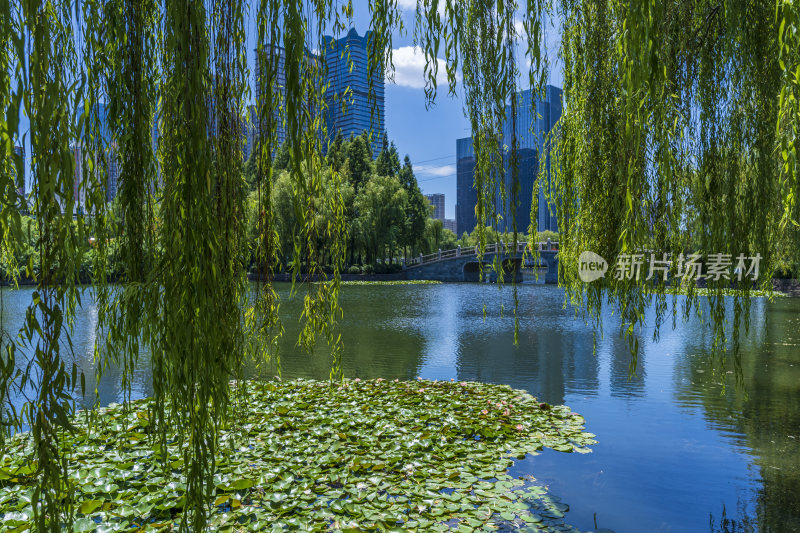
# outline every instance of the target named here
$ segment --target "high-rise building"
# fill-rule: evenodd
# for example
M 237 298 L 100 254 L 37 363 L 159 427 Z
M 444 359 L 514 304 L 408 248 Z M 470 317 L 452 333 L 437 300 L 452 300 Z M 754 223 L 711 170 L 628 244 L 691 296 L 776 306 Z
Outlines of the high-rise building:
M 477 203 L 477 191 L 473 186 L 475 161 L 472 137 L 456 139 L 457 173 L 456 219 L 457 235 L 461 236 L 465 232 L 470 233 L 476 227 L 476 220 L 475 207 Z
M 444 219 L 443 224 L 444 229 L 447 229 L 451 231 L 458 236 L 456 232 L 457 232 L 457 228 L 456 221 L 455 219 Z
M 372 133 L 372 146 L 373 158 L 377 158 L 381 148 L 382 135 L 385 129 L 384 100 L 384 75 L 381 64 L 370 77 L 368 61 L 368 46 L 373 33 L 368 30 L 362 38 L 355 29 L 351 29 L 346 36 L 338 39 L 328 36 L 324 36 L 324 49 L 329 87 L 326 99 L 328 136 L 332 140 L 339 131 L 346 138 L 359 135 L 365 130 Z M 372 82 L 372 100 L 370 96 L 370 78 Z
M 106 201 L 110 202 L 116 197 L 119 191 L 120 184 L 120 166 L 118 144 L 113 140 L 105 149 L 104 153 L 106 158 L 107 180 L 106 197 Z
M 85 199 L 85 189 L 82 185 L 84 177 L 83 174 L 83 152 L 81 146 L 74 146 L 70 148 L 72 155 L 74 165 L 73 188 L 73 198 L 75 205 L 75 211 L 78 215 L 84 213 Z M 62 211 L 64 210 L 64 206 L 62 204 Z
M 445 195 L 440 193 L 436 193 L 434 194 L 429 194 L 425 196 L 433 207 L 433 211 L 432 218 L 443 221 L 444 223 L 445 217 Z
M 382 69 L 378 68 L 372 77 L 372 91 L 375 99 L 370 100 L 370 79 L 368 63 L 368 44 L 372 34 L 368 32 L 362 37 L 352 28 L 346 36 L 338 39 L 328 36 L 323 37 L 323 49 L 318 56 L 306 49 L 306 65 L 319 65 L 320 57 L 324 55 L 327 72 L 325 80 L 320 79 L 319 84 L 329 84 L 325 97 L 327 110 L 323 118 L 327 129 L 328 139 L 321 139 L 323 146 L 340 132 L 346 138 L 359 135 L 366 130 L 372 133 L 372 146 L 373 158 L 377 157 L 381 148 L 382 135 L 384 131 L 384 81 Z M 275 66 L 276 101 L 272 102 L 273 116 L 276 126 L 276 147 L 286 142 L 288 125 L 285 114 L 286 84 L 285 50 L 281 47 L 267 44 L 260 53 L 256 49 L 256 101 L 261 102 L 263 97 L 258 79 L 266 73 L 260 64 L 262 56 Z M 263 124 L 258 122 L 255 129 L 255 138 Z M 311 115 L 315 116 L 314 104 L 310 103 Z M 284 112 L 279 111 L 283 106 Z
M 15 155 L 21 158 L 22 164 L 22 171 L 18 175 L 15 167 L 11 170 L 15 175 L 17 195 L 21 200 L 24 205 L 26 201 L 25 198 L 26 191 L 25 182 L 25 154 L 24 147 L 20 146 L 14 146 L 14 151 Z
M 506 106 L 506 118 L 504 122 L 501 141 L 502 145 L 505 188 L 507 192 L 505 206 L 497 199 L 497 208 L 504 214 L 500 231 L 512 231 L 512 214 L 516 216 L 516 229 L 525 233 L 531 224 L 530 215 L 534 185 L 539 169 L 539 156 L 544 153 L 544 138 L 554 127 L 561 115 L 562 107 L 562 89 L 549 85 L 545 89 L 545 99 L 535 101 L 530 89 L 515 94 L 517 114 L 516 121 L 512 121 L 510 104 Z M 472 137 L 456 140 L 457 162 L 457 193 L 456 220 L 459 234 L 472 231 L 476 224 L 475 207 L 477 203 L 477 193 L 473 186 L 475 161 Z M 558 231 L 554 206 L 547 201 L 544 191 L 540 186 L 538 197 L 538 219 L 533 225 L 537 231 Z M 512 210 L 510 194 L 513 177 L 510 168 L 510 155 L 513 134 L 517 138 L 517 164 L 520 189 L 516 204 Z M 550 156 L 546 154 L 546 179 L 550 180 Z
M 267 44 L 263 50 L 256 50 L 256 57 L 255 72 L 256 78 L 255 83 L 256 101 L 261 102 L 263 96 L 258 77 L 266 75 L 266 64 L 262 69 L 261 60 L 262 55 L 275 67 L 275 83 L 277 90 L 273 92 L 273 96 L 276 100 L 272 102 L 273 118 L 275 122 L 276 136 L 276 148 L 282 145 L 287 139 L 286 96 L 286 72 L 285 53 L 284 49 L 278 46 Z M 319 57 L 305 48 L 305 63 L 307 67 L 318 65 Z M 257 137 L 259 129 L 264 125 L 260 122 L 256 122 L 254 137 Z M 311 117 L 315 116 L 316 112 L 313 102 L 309 105 Z M 257 116 L 257 108 L 252 106 L 251 119 L 255 120 Z

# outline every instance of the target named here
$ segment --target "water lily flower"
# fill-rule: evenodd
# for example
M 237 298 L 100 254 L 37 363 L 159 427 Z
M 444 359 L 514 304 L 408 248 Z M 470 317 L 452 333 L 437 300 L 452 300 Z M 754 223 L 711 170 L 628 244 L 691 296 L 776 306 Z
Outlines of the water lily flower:
M 361 381 L 360 378 L 355 378 L 354 381 L 355 382 L 357 383 Z
M 381 382 L 385 380 L 382 378 L 377 378 L 376 382 L 380 383 Z
M 504 399 L 502 402 L 503 405 L 506 405 L 507 403 Z
M 487 415 L 488 414 L 488 410 L 484 409 L 480 412 L 484 415 Z
M 419 393 L 423 393 L 425 390 L 424 388 L 420 388 L 418 391 Z
M 462 387 L 466 387 L 467 385 L 467 383 L 465 382 L 460 382 L 460 386 Z
M 503 412 L 503 415 L 508 416 L 510 413 L 509 409 L 505 409 Z
M 518 424 L 517 423 L 516 428 L 518 431 L 522 431 L 523 430 L 523 426 L 522 424 Z

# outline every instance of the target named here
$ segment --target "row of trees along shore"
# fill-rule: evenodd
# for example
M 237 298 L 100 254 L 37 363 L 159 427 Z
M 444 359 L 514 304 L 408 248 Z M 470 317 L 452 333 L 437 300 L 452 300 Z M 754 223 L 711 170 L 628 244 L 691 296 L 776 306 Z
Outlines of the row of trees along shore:
M 409 155 L 401 163 L 396 145 L 384 134 L 380 154 L 373 160 L 367 131 L 358 136 L 346 139 L 340 134 L 336 136 L 326 156 L 331 167 L 345 177 L 339 185 L 345 204 L 345 219 L 348 233 L 346 263 L 348 273 L 388 273 L 402 269 L 401 260 L 462 246 L 477 246 L 478 240 L 477 231 L 465 232 L 460 238 L 432 216 L 432 207 L 420 190 Z M 289 171 L 290 159 L 285 145 L 277 152 L 274 166 L 275 174 L 272 196 L 279 245 L 280 271 L 288 272 L 293 258 L 295 243 L 302 243 L 297 217 L 294 209 L 292 184 Z M 4 283 L 15 277 L 25 283 L 34 280 L 40 271 L 36 249 L 38 231 L 31 218 L 23 217 L 23 227 L 28 236 L 26 244 L 18 249 L 14 266 L 8 263 L 0 265 L 0 278 Z M 247 213 L 247 240 L 250 245 L 247 270 L 256 273 L 255 244 L 258 230 L 255 150 L 244 166 L 244 178 L 248 186 Z M 86 247 L 79 278 L 90 281 L 95 258 L 94 247 Z M 121 275 L 118 255 L 112 252 L 118 247 L 112 242 L 107 274 L 113 280 Z M 316 214 L 318 226 L 332 223 L 334 215 L 326 204 L 322 203 Z M 503 234 L 487 227 L 485 231 L 489 242 L 512 239 L 510 234 Z M 323 270 L 330 272 L 330 257 L 323 258 Z M 547 232 L 540 238 L 556 240 L 557 233 Z M 323 187 L 334 187 L 327 174 L 323 179 Z M 316 246 L 324 252 L 327 244 L 320 239 Z M 526 239 L 521 233 L 518 238 Z

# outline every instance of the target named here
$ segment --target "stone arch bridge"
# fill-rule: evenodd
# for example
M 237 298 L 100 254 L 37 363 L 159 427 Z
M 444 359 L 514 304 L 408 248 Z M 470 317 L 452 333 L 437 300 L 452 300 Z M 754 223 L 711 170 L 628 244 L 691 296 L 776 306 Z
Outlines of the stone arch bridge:
M 506 243 L 493 243 L 486 246 L 482 257 L 479 261 L 477 254 L 477 247 L 464 248 L 460 247 L 424 256 L 421 255 L 407 262 L 404 266 L 407 280 L 465 281 L 479 282 L 481 263 L 483 267 L 484 279 L 493 282 L 497 280 L 497 274 L 492 267 L 495 257 L 499 254 L 504 273 L 504 279 L 510 282 L 512 273 L 518 282 L 525 280 L 524 269 L 535 268 L 546 268 L 544 283 L 558 283 L 558 243 L 549 242 L 536 244 L 539 254 L 538 263 L 534 264 L 532 256 L 524 253 L 528 242 L 518 242 L 516 250 L 512 250 L 513 245 Z

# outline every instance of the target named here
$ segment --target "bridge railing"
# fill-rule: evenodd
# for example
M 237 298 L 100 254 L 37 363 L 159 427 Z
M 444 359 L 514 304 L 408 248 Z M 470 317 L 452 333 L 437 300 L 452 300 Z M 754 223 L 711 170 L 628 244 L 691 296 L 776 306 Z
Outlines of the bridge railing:
M 459 247 L 426 255 L 420 255 L 405 262 L 406 268 L 423 265 L 459 257 L 474 256 L 478 255 L 479 247 Z M 488 243 L 484 249 L 484 255 L 493 254 L 498 253 L 498 249 L 503 253 L 512 253 L 510 243 L 500 243 Z M 538 251 L 551 251 L 558 250 L 558 242 L 536 242 Z M 515 253 L 523 253 L 529 245 L 526 241 L 519 241 L 517 245 Z

